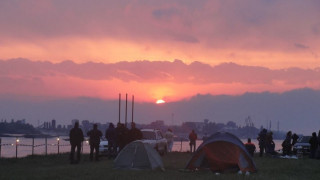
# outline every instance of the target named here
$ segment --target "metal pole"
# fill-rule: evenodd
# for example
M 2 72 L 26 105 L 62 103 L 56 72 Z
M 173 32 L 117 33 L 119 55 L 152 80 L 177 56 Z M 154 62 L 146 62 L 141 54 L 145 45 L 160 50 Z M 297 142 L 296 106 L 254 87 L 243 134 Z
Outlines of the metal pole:
M 0 137 L 0 159 L 1 157 L 1 149 L 2 143 L 2 139 Z
M 132 97 L 132 124 L 134 121 L 134 94 Z
M 16 159 L 18 156 L 18 143 L 19 139 L 17 137 L 16 139 Z
M 45 137 L 45 155 L 47 155 L 47 137 Z
M 58 152 L 59 155 L 59 150 L 60 146 L 59 148 L 60 144 L 59 146 L 60 138 L 58 136 L 57 140 Z
M 119 93 L 119 118 L 118 123 L 120 123 L 120 118 L 121 114 L 120 116 L 121 110 L 121 93 Z
M 34 154 L 34 136 L 32 139 L 32 157 Z
M 126 94 L 126 100 L 125 113 L 125 127 L 127 127 L 127 92 Z

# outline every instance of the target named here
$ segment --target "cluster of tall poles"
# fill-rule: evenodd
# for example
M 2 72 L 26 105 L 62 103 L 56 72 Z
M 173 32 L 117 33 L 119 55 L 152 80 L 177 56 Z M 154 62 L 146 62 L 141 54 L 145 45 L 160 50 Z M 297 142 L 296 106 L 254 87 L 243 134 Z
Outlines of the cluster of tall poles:
M 128 105 L 128 94 L 126 93 L 125 109 L 125 127 L 127 127 L 127 121 L 128 117 L 127 119 Z M 121 93 L 119 93 L 119 116 L 118 123 L 121 123 Z M 132 95 L 132 117 L 131 121 L 133 124 L 134 120 L 134 95 Z

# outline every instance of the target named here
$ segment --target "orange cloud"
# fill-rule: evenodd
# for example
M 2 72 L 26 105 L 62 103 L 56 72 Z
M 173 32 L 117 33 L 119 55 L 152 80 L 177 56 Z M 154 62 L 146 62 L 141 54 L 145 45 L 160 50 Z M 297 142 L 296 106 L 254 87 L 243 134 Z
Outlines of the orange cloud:
M 143 61 L 111 63 L 106 64 L 89 62 L 88 63 L 78 64 L 71 61 L 65 61 L 61 63 L 39 62 L 35 62 L 25 59 L 12 59 L 14 60 L 0 61 L 0 86 L 1 84 L 0 94 L 12 94 L 48 97 L 77 97 L 81 96 L 114 99 L 118 93 L 127 93 L 136 95 L 138 101 L 144 101 L 153 102 L 158 99 L 163 99 L 169 102 L 187 98 L 196 94 L 210 94 L 215 95 L 224 94 L 235 95 L 247 92 L 261 92 L 265 91 L 278 92 L 307 87 L 316 89 L 320 89 L 319 73 L 319 69 L 303 69 L 299 68 L 279 69 L 274 70 L 263 67 L 251 66 L 243 66 L 232 63 L 226 63 L 216 66 L 212 66 L 198 62 L 194 62 L 190 64 L 186 64 L 179 60 L 173 62 L 165 61 Z

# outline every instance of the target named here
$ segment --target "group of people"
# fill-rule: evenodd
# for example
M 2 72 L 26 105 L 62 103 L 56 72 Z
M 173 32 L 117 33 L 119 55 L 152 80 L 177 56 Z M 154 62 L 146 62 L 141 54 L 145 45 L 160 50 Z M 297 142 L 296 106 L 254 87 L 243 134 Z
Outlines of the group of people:
M 268 155 L 278 155 L 278 154 L 275 150 L 275 144 L 273 140 L 273 132 L 271 131 L 268 132 L 267 129 L 262 129 L 258 135 L 257 140 L 258 140 L 259 150 L 259 156 L 262 157 L 264 153 Z M 299 137 L 298 135 L 294 133 L 293 136 L 291 131 L 290 130 L 287 134 L 285 139 L 282 144 L 283 149 L 283 155 L 290 155 L 295 154 L 291 151 L 295 143 L 296 144 Z M 252 143 L 250 138 L 248 138 L 248 142 L 245 145 L 245 146 L 249 153 L 250 154 L 253 156 L 256 149 L 255 145 Z
M 267 129 L 262 129 L 260 133 L 259 133 L 257 138 L 259 145 L 259 156 L 262 157 L 264 153 L 271 155 L 275 155 L 278 153 L 275 150 L 275 144 L 273 140 L 273 132 L 271 131 L 268 132 Z
M 297 141 L 299 138 L 300 137 L 296 134 L 294 133 L 293 135 L 291 131 L 288 131 L 286 135 L 286 137 L 282 144 L 283 155 L 289 155 L 289 156 L 294 154 L 296 153 L 292 151 L 293 146 L 297 143 Z
M 272 155 L 276 155 L 278 154 L 275 150 L 275 144 L 273 141 L 273 134 L 270 130 L 269 133 L 266 129 L 262 129 L 258 136 L 259 148 L 260 149 L 259 156 L 262 157 L 264 153 Z M 292 132 L 288 131 L 284 140 L 281 145 L 282 145 L 282 155 L 284 156 L 289 155 L 287 156 L 296 155 L 297 152 L 293 151 L 293 147 L 297 142 L 299 138 L 299 137 L 296 133 L 292 134 Z M 313 132 L 311 137 L 309 141 L 310 147 L 310 152 L 309 157 L 313 159 L 320 159 L 320 129 L 317 135 L 316 132 Z M 253 156 L 256 149 L 255 145 L 252 143 L 250 138 L 248 138 L 248 142 L 244 145 L 249 153 Z
M 264 153 L 271 155 L 275 155 L 279 154 L 275 151 L 275 144 L 273 140 L 273 135 L 272 131 L 269 131 L 268 133 L 267 129 L 262 129 L 260 133 L 259 132 L 258 137 L 257 139 L 259 143 L 259 150 L 260 148 L 259 156 L 262 157 Z M 283 156 L 289 155 L 289 156 L 294 154 L 292 151 L 293 146 L 296 144 L 299 137 L 298 135 L 294 133 L 293 135 L 291 131 L 288 131 L 285 139 L 282 143 L 282 150 Z
M 114 157 L 128 144 L 133 141 L 137 140 L 142 139 L 142 132 L 136 127 L 134 122 L 132 122 L 130 131 L 123 123 L 118 123 L 116 129 L 113 123 L 110 123 L 108 128 L 105 133 L 105 137 L 108 142 L 108 152 L 109 158 Z M 81 145 L 84 139 L 83 131 L 79 128 L 79 124 L 77 121 L 74 126 L 70 131 L 69 135 L 71 147 L 70 160 L 71 164 L 80 162 L 81 149 Z M 100 140 L 103 136 L 102 132 L 98 129 L 98 125 L 94 123 L 93 129 L 87 132 L 87 136 L 89 137 L 90 153 L 90 159 L 92 162 L 94 155 L 95 151 L 95 160 L 98 161 L 99 159 L 99 150 Z M 76 161 L 74 158 L 75 149 L 77 149 Z
M 119 152 L 128 144 L 133 141 L 142 139 L 142 133 L 136 126 L 134 122 L 131 123 L 131 127 L 130 131 L 125 125 L 126 124 L 118 123 L 116 129 L 113 124 L 114 123 L 110 123 L 108 129 L 106 130 L 105 137 L 107 139 L 108 143 L 108 152 L 109 158 L 114 157 L 116 156 L 118 152 Z
M 314 159 L 315 158 L 320 159 L 320 131 L 319 129 L 318 135 L 317 137 L 316 132 L 313 132 L 311 137 L 309 141 L 310 147 L 310 158 Z
M 128 144 L 133 141 L 142 139 L 142 133 L 137 127 L 136 129 L 135 123 L 132 122 L 130 131 L 123 123 L 118 123 L 116 128 L 113 123 L 110 123 L 108 128 L 105 133 L 105 137 L 108 142 L 108 152 L 109 158 L 114 157 Z M 84 136 L 82 131 L 79 127 L 79 123 L 77 121 L 72 129 L 71 129 L 69 134 L 71 147 L 70 159 L 71 163 L 78 163 L 80 159 L 81 145 L 84 140 Z M 257 138 L 259 145 L 259 156 L 262 157 L 264 153 L 271 155 L 275 155 L 279 154 L 275 151 L 275 144 L 273 140 L 273 135 L 272 131 L 267 132 L 267 129 L 262 129 Z M 94 152 L 95 150 L 95 160 L 98 161 L 99 159 L 99 150 L 100 140 L 103 135 L 101 131 L 98 128 L 97 124 L 94 124 L 92 130 L 88 131 L 87 136 L 89 137 L 90 153 L 90 160 L 93 160 Z M 282 144 L 283 155 L 292 155 L 296 153 L 291 150 L 299 138 L 297 134 L 288 131 L 285 139 Z M 318 136 L 313 132 L 309 142 L 310 144 L 310 158 L 316 158 L 320 159 L 320 130 Z M 197 135 L 193 129 L 189 136 L 190 153 L 195 152 L 196 146 Z M 167 129 L 169 130 L 165 134 L 165 138 L 167 139 L 168 149 L 169 153 L 171 151 L 173 144 L 173 139 L 174 135 L 171 129 Z M 255 145 L 252 143 L 250 137 L 245 145 L 245 146 L 249 153 L 253 156 L 256 149 Z M 76 160 L 74 160 L 74 155 L 77 148 L 76 156 Z

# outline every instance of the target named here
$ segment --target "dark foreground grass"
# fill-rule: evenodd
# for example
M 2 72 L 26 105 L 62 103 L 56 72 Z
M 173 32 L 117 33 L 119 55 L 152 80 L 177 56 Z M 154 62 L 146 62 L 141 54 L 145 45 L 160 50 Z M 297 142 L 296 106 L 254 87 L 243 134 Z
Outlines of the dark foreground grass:
M 209 171 L 186 172 L 183 169 L 191 155 L 187 153 L 169 153 L 163 157 L 164 165 L 166 170 L 163 172 L 159 170 L 117 170 L 113 168 L 113 161 L 103 157 L 99 162 L 90 162 L 88 155 L 84 155 L 81 162 L 75 165 L 69 164 L 68 158 L 68 154 L 43 156 L 37 156 L 18 159 L 0 159 L 0 179 L 33 179 L 31 180 L 40 179 L 95 179 L 99 180 L 106 179 L 125 179 L 160 180 L 180 179 L 184 180 L 207 179 L 229 180 L 230 179 L 245 179 L 270 180 L 274 179 L 285 180 L 301 180 L 305 179 L 310 180 L 320 180 L 320 161 L 316 160 L 311 160 L 307 158 L 297 160 L 269 158 L 265 157 L 263 158 L 255 157 L 254 159 L 258 168 L 258 172 L 248 176 L 244 175 L 239 175 L 235 173 L 231 173 L 216 175 Z

